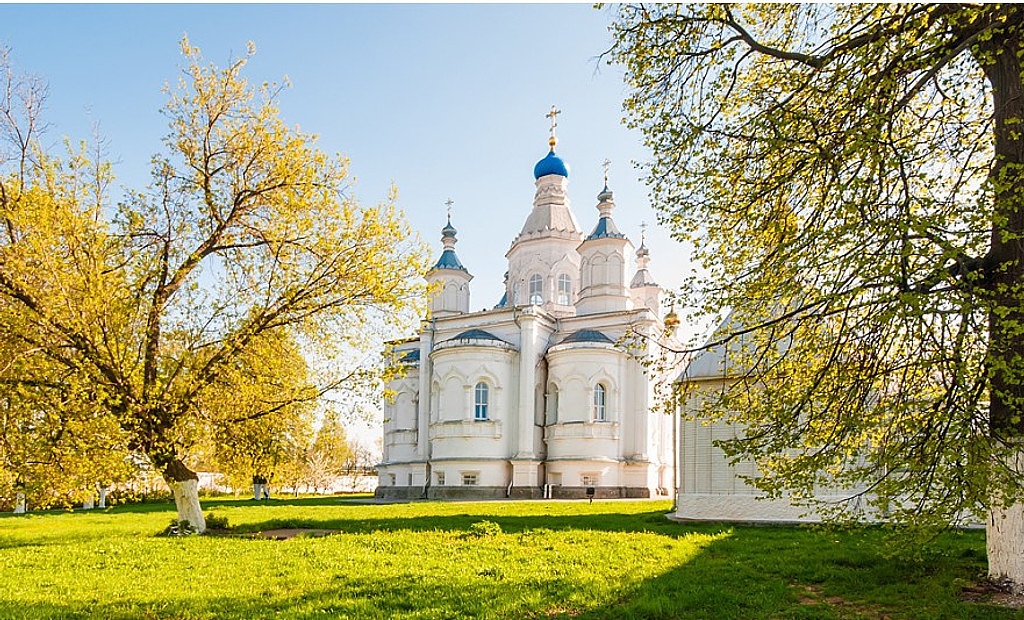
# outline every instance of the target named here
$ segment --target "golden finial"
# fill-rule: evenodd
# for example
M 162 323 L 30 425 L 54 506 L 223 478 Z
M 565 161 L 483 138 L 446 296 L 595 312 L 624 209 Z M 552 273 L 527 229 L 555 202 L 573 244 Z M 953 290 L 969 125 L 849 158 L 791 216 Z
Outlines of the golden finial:
M 549 113 L 544 116 L 551 119 L 550 135 L 549 140 L 549 145 L 553 152 L 557 139 L 555 134 L 555 130 L 557 126 L 557 115 L 561 113 L 561 111 L 557 109 L 555 105 L 552 105 Z

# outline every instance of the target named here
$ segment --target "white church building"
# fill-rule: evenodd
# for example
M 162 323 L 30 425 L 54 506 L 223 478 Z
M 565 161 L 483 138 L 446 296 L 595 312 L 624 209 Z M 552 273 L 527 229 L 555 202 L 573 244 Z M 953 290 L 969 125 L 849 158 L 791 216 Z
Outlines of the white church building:
M 456 231 L 450 220 L 442 230 L 443 252 L 426 277 L 437 291 L 418 337 L 395 343 L 393 352 L 407 372 L 388 386 L 395 396 L 385 407 L 383 452 L 377 496 L 391 498 L 471 498 L 668 497 L 673 485 L 672 417 L 654 410 L 654 382 L 640 362 L 667 335 L 660 307 L 661 290 L 648 273 L 649 252 L 642 241 L 637 249 L 613 222 L 614 196 L 606 184 L 597 197 L 597 220 L 585 235 L 569 204 L 569 167 L 555 154 L 554 109 L 549 152 L 534 168 L 536 190 L 533 206 L 507 252 L 508 265 L 504 298 L 490 310 L 469 312 L 471 274 L 456 255 Z M 679 322 L 673 315 L 665 318 L 672 327 Z

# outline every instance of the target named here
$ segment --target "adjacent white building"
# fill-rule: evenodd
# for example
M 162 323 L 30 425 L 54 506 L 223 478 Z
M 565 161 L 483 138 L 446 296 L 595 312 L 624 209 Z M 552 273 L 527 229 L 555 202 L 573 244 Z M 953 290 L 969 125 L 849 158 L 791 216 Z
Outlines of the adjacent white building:
M 703 404 L 744 378 L 750 353 L 745 336 L 741 334 L 722 344 L 705 348 L 690 361 L 677 380 L 688 396 L 680 404 L 678 436 L 678 487 L 675 510 L 669 517 L 678 520 L 716 521 L 735 521 L 761 523 L 819 522 L 823 516 L 811 506 L 792 502 L 787 496 L 769 500 L 746 480 L 760 476 L 756 462 L 743 460 L 732 463 L 716 442 L 742 436 L 743 428 L 723 420 L 713 421 L 701 416 Z M 865 489 L 818 488 L 815 495 L 816 500 L 843 506 L 853 498 L 852 510 L 859 511 L 865 507 L 856 499 Z M 730 314 L 712 335 L 709 342 L 721 342 L 730 334 L 738 331 Z
M 653 382 L 641 362 L 665 336 L 660 289 L 648 272 L 649 253 L 643 242 L 637 249 L 613 222 L 614 196 L 607 186 L 597 195 L 597 219 L 584 235 L 569 204 L 569 168 L 556 154 L 553 127 L 549 153 L 535 165 L 536 191 L 532 209 L 507 252 L 506 295 L 492 310 L 469 312 L 471 275 L 456 255 L 456 231 L 450 220 L 442 230 L 443 252 L 426 278 L 437 287 L 430 314 L 418 337 L 394 344 L 394 352 L 408 372 L 389 386 L 396 396 L 386 407 L 378 496 L 446 498 L 467 497 L 586 497 L 590 489 L 597 498 L 669 496 L 672 485 L 672 417 L 653 410 Z

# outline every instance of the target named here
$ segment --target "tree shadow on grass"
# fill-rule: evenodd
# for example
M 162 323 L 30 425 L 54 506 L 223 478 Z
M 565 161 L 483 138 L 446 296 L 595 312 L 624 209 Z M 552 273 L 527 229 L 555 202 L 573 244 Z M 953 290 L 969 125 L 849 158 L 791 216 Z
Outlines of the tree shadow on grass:
M 680 524 L 667 521 L 660 510 L 634 514 L 539 515 L 530 517 L 475 514 L 376 519 L 331 519 L 297 520 L 307 525 L 349 533 L 420 531 L 467 531 L 478 520 L 494 521 L 507 533 L 543 530 L 583 530 L 650 533 L 676 538 L 693 534 L 719 534 L 686 557 L 670 555 L 663 568 L 645 580 L 633 579 L 627 563 L 600 573 L 575 567 L 571 558 L 554 562 L 548 571 L 525 574 L 494 569 L 494 553 L 485 562 L 470 554 L 461 563 L 430 573 L 410 569 L 384 576 L 373 563 L 355 572 L 321 559 L 314 582 L 307 586 L 302 573 L 262 574 L 251 595 L 203 598 L 171 586 L 168 598 L 109 600 L 99 591 L 95 601 L 66 601 L 35 604 L 6 600 L 0 586 L 0 617 L 59 618 L 90 616 L 116 618 L 153 617 L 192 618 L 196 617 L 251 618 L 279 615 L 287 617 L 418 618 L 514 618 L 571 617 L 592 620 L 608 618 L 762 618 L 937 617 L 980 618 L 1021 617 L 1021 612 L 959 601 L 958 582 L 979 572 L 984 558 L 963 552 L 979 545 L 979 534 L 956 539 L 926 562 L 902 561 L 884 557 L 884 533 L 878 529 L 838 533 L 815 528 L 726 526 L 722 524 Z M 586 585 L 597 578 L 622 583 L 595 595 Z M 319 542 L 306 541 L 303 553 L 317 553 Z M 291 544 L 255 540 L 253 544 Z M 279 525 L 279 520 L 252 526 Z M 658 544 L 639 538 L 643 545 Z
M 473 525 L 484 521 L 496 523 L 504 533 L 517 533 L 540 529 L 559 530 L 584 530 L 618 532 L 647 532 L 674 537 L 682 536 L 695 532 L 717 532 L 723 529 L 722 524 L 694 524 L 683 528 L 667 519 L 663 509 L 639 513 L 610 513 L 563 515 L 535 515 L 525 516 L 477 513 L 399 517 L 379 517 L 369 516 L 365 518 L 343 517 L 334 518 L 286 517 L 271 519 L 260 522 L 240 524 L 231 530 L 235 534 L 246 534 L 278 529 L 315 529 L 347 534 L 367 534 L 376 532 L 433 531 L 467 532 L 473 530 Z

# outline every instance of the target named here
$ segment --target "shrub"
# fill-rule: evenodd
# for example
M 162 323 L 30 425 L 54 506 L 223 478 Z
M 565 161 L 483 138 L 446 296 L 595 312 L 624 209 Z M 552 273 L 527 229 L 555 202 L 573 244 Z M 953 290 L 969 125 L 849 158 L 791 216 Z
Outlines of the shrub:
M 487 520 L 471 523 L 466 536 L 476 537 L 492 536 L 502 534 L 503 531 L 499 523 Z
M 205 514 L 206 525 L 208 529 L 225 530 L 230 528 L 228 518 L 225 516 L 218 515 L 212 512 Z

